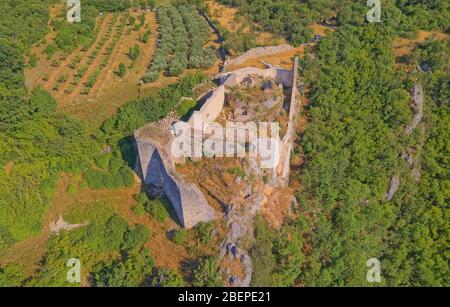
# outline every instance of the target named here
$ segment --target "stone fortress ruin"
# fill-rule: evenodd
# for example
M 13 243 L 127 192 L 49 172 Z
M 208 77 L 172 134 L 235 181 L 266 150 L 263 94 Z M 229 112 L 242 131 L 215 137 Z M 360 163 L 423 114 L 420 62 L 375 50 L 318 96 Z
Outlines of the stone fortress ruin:
M 182 226 L 190 229 L 200 222 L 208 222 L 213 220 L 219 215 L 208 202 L 198 186 L 177 173 L 175 165 L 185 163 L 184 158 L 176 158 L 171 151 L 171 145 L 174 138 L 172 127 L 176 118 L 166 118 L 163 123 L 149 124 L 135 132 L 136 147 L 139 155 L 138 164 L 138 171 L 141 175 L 144 183 L 161 189 L 169 200 Z M 265 69 L 253 67 L 248 67 L 229 72 L 224 72 L 217 76 L 219 86 L 208 94 L 208 98 L 198 110 L 193 112 L 187 123 L 193 130 L 194 126 L 193 118 L 199 115 L 205 124 L 216 121 L 224 112 L 225 108 L 228 108 L 226 98 L 233 88 L 244 88 L 262 83 L 271 88 L 277 87 L 285 92 L 290 92 L 289 97 L 280 103 L 276 101 L 267 105 L 267 110 L 277 102 L 287 112 L 287 123 L 280 143 L 279 164 L 271 170 L 272 174 L 269 184 L 273 186 L 286 186 L 289 180 L 290 162 L 290 154 L 293 146 L 294 132 L 293 122 L 297 106 L 296 101 L 298 60 L 296 57 L 291 70 L 271 66 L 267 64 Z M 268 49 L 276 51 L 276 46 Z M 283 51 L 286 46 L 282 45 Z
M 178 175 L 175 169 L 175 163 L 169 151 L 155 138 L 152 130 L 154 130 L 152 126 L 147 126 L 135 132 L 136 145 L 139 153 L 139 165 L 144 183 L 161 189 L 170 202 L 182 226 L 188 229 L 191 228 L 201 221 L 206 222 L 215 219 L 215 213 L 212 207 L 209 206 L 203 194 L 195 184 L 188 182 Z

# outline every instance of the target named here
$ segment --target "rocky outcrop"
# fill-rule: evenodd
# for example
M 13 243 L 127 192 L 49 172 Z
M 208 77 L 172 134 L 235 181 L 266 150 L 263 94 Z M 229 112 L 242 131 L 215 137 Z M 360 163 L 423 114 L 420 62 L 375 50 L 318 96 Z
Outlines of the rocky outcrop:
M 422 86 L 417 84 L 414 87 L 412 105 L 412 107 L 414 111 L 413 119 L 412 121 L 405 129 L 406 134 L 410 135 L 417 126 L 421 121 L 423 117 L 424 103 L 424 96 L 422 88 Z
M 397 191 L 399 187 L 400 183 L 400 176 L 398 175 L 396 175 L 392 177 L 392 178 L 389 185 L 389 189 L 385 196 L 385 199 L 388 201 L 392 200 L 393 197 Z
M 405 128 L 405 132 L 407 135 L 411 135 L 421 122 L 423 117 L 425 97 L 423 91 L 421 84 L 415 84 L 413 92 L 412 108 L 414 112 L 413 118 L 410 124 Z M 402 152 L 401 156 L 405 159 L 410 167 L 412 167 L 412 177 L 415 181 L 419 181 L 421 176 L 420 164 L 415 161 L 413 153 L 416 155 L 420 154 L 423 144 L 423 143 L 413 148 L 406 148 L 406 150 Z M 421 128 L 424 129 L 424 127 Z
M 61 215 L 60 215 L 58 219 L 54 222 L 52 222 L 49 224 L 49 228 L 51 233 L 59 234 L 61 230 L 68 230 L 68 231 L 87 226 L 90 223 L 86 222 L 81 224 L 71 224 L 65 221 Z
M 422 87 L 420 84 L 415 84 L 413 91 L 412 103 L 412 108 L 414 112 L 413 118 L 410 124 L 405 127 L 405 134 L 410 136 L 420 123 L 422 121 L 424 109 L 424 101 L 425 99 Z M 417 149 L 411 148 L 406 148 L 400 153 L 400 157 L 406 160 L 408 165 L 412 168 L 411 176 L 415 181 L 419 181 L 421 176 L 420 169 L 420 165 L 415 161 L 414 156 L 414 152 L 420 152 L 421 148 L 424 144 L 420 144 Z M 390 181 L 389 189 L 385 196 L 385 200 L 390 201 L 399 188 L 400 182 L 400 175 L 394 175 Z

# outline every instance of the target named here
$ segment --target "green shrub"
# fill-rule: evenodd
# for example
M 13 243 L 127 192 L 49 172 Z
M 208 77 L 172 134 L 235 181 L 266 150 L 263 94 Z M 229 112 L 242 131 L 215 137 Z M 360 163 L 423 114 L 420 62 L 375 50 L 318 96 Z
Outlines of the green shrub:
M 141 216 L 143 216 L 146 212 L 145 205 L 142 203 L 138 203 L 133 206 L 133 211 L 136 215 Z
M 33 53 L 30 55 L 29 62 L 30 67 L 35 68 L 37 64 L 37 55 L 34 53 Z
M 133 26 L 135 24 L 136 20 L 137 19 L 133 16 L 130 16 L 128 20 L 128 25 Z
M 185 286 L 185 284 L 182 278 L 177 273 L 165 268 L 160 268 L 154 271 L 156 272 L 153 275 L 151 285 L 154 287 L 181 287 Z
M 245 173 L 244 172 L 240 167 L 236 166 L 237 167 L 232 167 L 227 169 L 227 171 L 228 173 L 233 175 L 236 176 L 243 178 L 245 177 Z
M 176 109 L 177 114 L 179 117 L 183 117 L 188 115 L 193 112 L 193 111 L 197 105 L 197 103 L 195 99 L 183 99 L 178 105 Z
M 124 77 L 126 73 L 126 68 L 125 64 L 121 63 L 120 62 L 119 67 L 117 73 L 118 76 L 120 77 Z
M 151 30 L 147 30 L 144 34 L 139 37 L 139 41 L 143 43 L 147 43 L 149 40 L 151 34 Z
M 88 184 L 88 186 L 92 189 L 100 189 L 104 187 L 105 186 L 104 181 L 104 172 L 92 169 L 88 170 L 84 173 L 84 178 Z
M 171 240 L 175 243 L 181 245 L 185 240 L 187 236 L 187 232 L 185 229 L 181 229 L 179 230 L 173 231 L 173 233 L 171 235 Z
M 141 54 L 141 50 L 139 46 L 140 45 L 134 45 L 133 47 L 129 48 L 129 50 L 127 54 L 128 56 L 132 62 L 135 62 L 140 55 Z
M 133 171 L 129 168 L 125 166 L 124 166 L 119 169 L 119 173 L 118 174 L 120 175 L 121 181 L 123 184 L 123 186 L 130 187 L 134 185 L 135 183 L 135 179 Z
M 116 261 L 104 262 L 101 263 L 96 266 L 92 275 L 94 281 L 94 285 L 98 287 L 135 287 L 142 286 L 153 271 L 154 266 L 154 262 L 146 250 L 136 253 L 134 253 Z
M 215 227 L 213 223 L 208 223 L 200 222 L 195 226 L 195 230 L 197 238 L 204 244 L 208 244 L 211 242 L 214 228 Z
M 218 269 L 218 258 L 210 256 L 204 258 L 200 260 L 197 266 L 193 272 L 193 287 L 223 287 L 223 282 L 220 276 Z
M 4 267 L 0 267 L 0 288 L 7 287 L 19 287 L 23 286 L 25 279 L 26 281 L 26 276 L 23 270 L 19 265 L 15 264 L 11 264 Z
M 49 44 L 44 50 L 44 51 L 46 54 L 48 59 L 49 59 L 55 54 L 56 50 L 57 50 L 55 45 L 53 44 Z
M 147 227 L 143 225 L 138 225 L 134 228 L 132 228 L 127 231 L 124 235 L 122 247 L 122 251 L 123 250 L 129 251 L 139 249 L 148 239 L 150 235 L 150 233 Z
M 147 212 L 154 218 L 158 221 L 160 222 L 164 222 L 169 216 L 168 205 L 169 207 L 168 201 L 165 199 L 155 199 L 147 202 L 146 207 L 145 207 Z
M 104 170 L 108 169 L 110 161 L 110 160 L 112 157 L 112 155 L 110 154 L 102 154 L 96 159 L 96 163 L 98 167 Z
M 141 204 L 144 204 L 148 202 L 149 200 L 149 199 L 146 193 L 144 192 L 139 193 L 136 197 L 136 201 Z

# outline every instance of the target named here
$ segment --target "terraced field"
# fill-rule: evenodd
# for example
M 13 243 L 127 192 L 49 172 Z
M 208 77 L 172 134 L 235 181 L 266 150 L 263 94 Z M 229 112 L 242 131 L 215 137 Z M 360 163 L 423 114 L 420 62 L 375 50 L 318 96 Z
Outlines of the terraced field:
M 78 48 L 69 54 L 58 52 L 49 58 L 45 52 L 45 45 L 35 46 L 32 51 L 38 57 L 38 64 L 33 68 L 28 68 L 25 72 L 27 87 L 31 89 L 39 85 L 51 93 L 58 102 L 58 110 L 71 114 L 87 123 L 94 131 L 121 106 L 128 101 L 150 93 L 156 88 L 163 87 L 175 82 L 190 72 L 198 69 L 205 70 L 209 75 L 219 72 L 220 61 L 217 56 L 219 44 L 214 41 L 218 38 L 196 11 L 191 11 L 186 7 L 178 9 L 166 7 L 162 10 L 177 18 L 177 30 L 187 34 L 185 42 L 185 53 L 175 52 L 178 45 L 173 44 L 176 40 L 175 33 L 170 33 L 171 50 L 165 54 L 167 65 L 158 71 L 150 83 L 145 84 L 146 76 L 157 68 L 155 64 L 162 57 L 161 43 L 164 39 L 160 33 L 161 25 L 157 13 L 152 11 L 133 9 L 123 13 L 107 13 L 96 18 L 96 38 L 90 46 Z M 53 18 L 59 17 L 65 8 L 60 5 L 55 5 L 50 11 Z M 46 39 L 46 46 L 55 40 L 55 31 L 48 22 L 51 30 Z M 204 59 L 209 59 L 206 67 Z

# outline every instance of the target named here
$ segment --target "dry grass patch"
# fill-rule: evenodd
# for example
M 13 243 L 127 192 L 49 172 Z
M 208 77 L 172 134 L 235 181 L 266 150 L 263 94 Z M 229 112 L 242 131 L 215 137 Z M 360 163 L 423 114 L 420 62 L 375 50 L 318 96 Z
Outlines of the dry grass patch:
M 394 50 L 394 55 L 397 57 L 401 57 L 410 54 L 417 45 L 424 43 L 427 39 L 433 38 L 439 40 L 447 40 L 448 36 L 444 33 L 436 32 L 425 31 L 419 30 L 414 39 L 402 38 L 397 38 L 394 42 L 393 46 Z
M 252 26 L 249 22 L 248 19 L 244 18 L 238 14 L 238 9 L 232 7 L 226 6 L 215 1 L 210 0 L 205 2 L 210 10 L 211 18 L 215 21 L 217 21 L 222 28 L 230 32 L 236 32 L 240 30 L 244 33 L 253 33 L 257 44 L 262 46 L 277 45 L 286 43 L 286 40 L 278 34 L 264 31 L 253 31 Z

